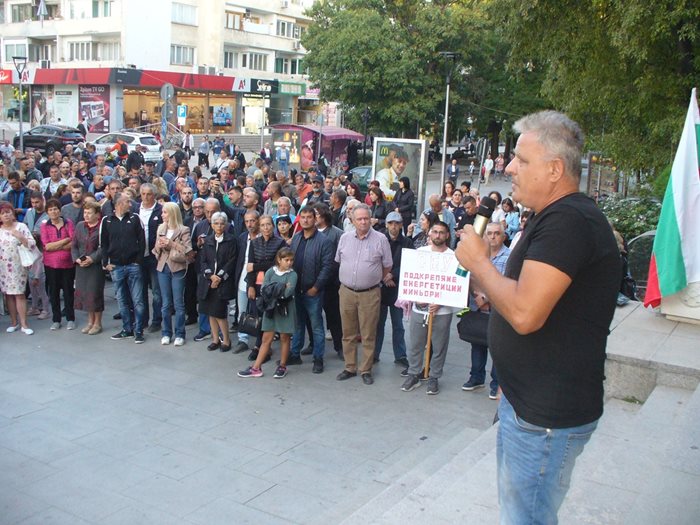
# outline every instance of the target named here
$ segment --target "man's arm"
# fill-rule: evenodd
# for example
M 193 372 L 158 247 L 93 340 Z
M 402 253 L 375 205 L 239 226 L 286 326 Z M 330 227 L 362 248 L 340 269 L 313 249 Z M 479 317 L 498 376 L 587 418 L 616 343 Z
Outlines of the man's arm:
M 543 326 L 554 308 L 572 282 L 567 274 L 548 264 L 532 260 L 525 260 L 518 281 L 502 276 L 491 262 L 488 255 L 488 243 L 476 234 L 472 226 L 468 225 L 464 228 L 461 242 L 457 245 L 456 256 L 460 263 L 470 271 L 478 286 L 486 295 L 488 300 L 519 334 L 524 335 L 537 331 Z

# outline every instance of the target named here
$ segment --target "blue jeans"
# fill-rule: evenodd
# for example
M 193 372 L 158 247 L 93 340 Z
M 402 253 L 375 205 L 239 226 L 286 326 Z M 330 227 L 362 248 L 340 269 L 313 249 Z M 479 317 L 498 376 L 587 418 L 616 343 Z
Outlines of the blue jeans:
M 151 320 L 151 324 L 160 326 L 161 322 L 162 300 L 158 274 L 156 269 L 157 265 L 157 259 L 153 256 L 144 257 L 142 266 L 143 272 L 143 294 L 145 311 L 144 318 L 144 324 L 148 324 L 150 316 L 148 300 L 148 287 L 151 287 L 153 298 L 152 303 L 153 311 L 153 315 Z
M 286 159 L 282 160 L 278 160 L 278 169 L 284 172 L 286 177 L 288 173 L 288 161 L 289 160 Z
M 381 305 L 375 343 L 375 357 L 379 358 L 383 346 L 386 321 L 389 313 L 391 317 L 392 331 L 392 344 L 395 359 L 406 358 L 405 330 L 403 323 L 403 310 L 394 306 Z
M 186 269 L 173 273 L 166 263 L 162 272 L 158 272 L 158 278 L 162 299 L 162 335 L 172 337 L 173 333 L 171 310 L 174 306 L 175 312 L 175 336 L 185 339 L 185 303 L 184 298 Z
M 292 339 L 291 352 L 292 356 L 299 356 L 304 344 L 304 339 L 306 328 L 307 319 L 310 319 L 313 337 L 313 353 L 314 359 L 323 359 L 325 351 L 325 338 L 322 315 L 322 294 L 320 293 L 312 297 L 305 294 L 296 294 L 295 301 L 297 317 L 296 322 L 296 329 Z
M 498 411 L 500 421 L 497 437 L 497 454 L 500 525 L 556 524 L 558 511 L 566 495 L 577 456 L 581 453 L 597 425 L 597 421 L 577 427 L 560 429 L 548 429 L 531 424 L 518 417 L 508 400 L 502 394 Z
M 488 358 L 488 347 L 480 345 L 471 344 L 471 363 L 470 378 L 479 384 L 483 384 L 485 381 L 487 360 Z M 492 362 L 490 389 L 498 389 L 498 381 L 495 367 Z
M 123 330 L 140 334 L 143 332 L 143 327 L 145 319 L 145 310 L 143 294 L 143 276 L 141 267 L 138 264 L 134 263 L 124 266 L 115 266 L 111 273 L 112 281 L 115 287 L 118 303 L 122 319 Z M 135 320 L 132 322 L 129 297 L 133 306 Z

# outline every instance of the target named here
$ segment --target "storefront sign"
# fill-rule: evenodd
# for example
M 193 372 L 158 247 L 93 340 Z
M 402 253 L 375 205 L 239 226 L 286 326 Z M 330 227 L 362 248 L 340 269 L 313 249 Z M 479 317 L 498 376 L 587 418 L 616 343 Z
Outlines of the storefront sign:
M 279 93 L 297 96 L 304 96 L 306 93 L 306 84 L 297 83 L 279 82 Z
M 237 92 L 241 92 L 246 93 L 250 92 L 251 83 L 251 79 L 247 78 L 235 78 L 233 86 L 232 91 Z
M 0 84 L 12 84 L 12 70 L 8 69 L 0 69 Z
M 278 93 L 279 90 L 278 81 L 259 79 L 252 79 L 251 84 L 251 93 L 268 94 Z
M 468 304 L 469 276 L 463 277 L 455 274 L 459 263 L 453 253 L 444 253 L 420 250 L 402 249 L 402 256 L 398 298 L 407 301 L 465 308 Z
M 312 100 L 316 100 L 320 99 L 320 88 L 307 88 L 305 95 L 301 98 Z
M 185 125 L 187 116 L 187 105 L 178 105 L 177 108 L 177 115 L 178 125 L 182 126 Z
M 94 133 L 103 133 L 109 131 L 110 107 L 110 86 L 82 85 L 79 88 L 79 115 L 78 122 L 84 118 L 87 119 L 88 127 L 88 131 Z

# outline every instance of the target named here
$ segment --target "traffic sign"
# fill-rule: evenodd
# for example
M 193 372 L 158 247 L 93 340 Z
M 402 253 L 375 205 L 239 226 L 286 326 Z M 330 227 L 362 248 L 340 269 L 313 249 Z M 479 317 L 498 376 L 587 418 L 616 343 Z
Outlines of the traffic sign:
M 162 86 L 162 87 L 160 91 L 160 95 L 161 99 L 167 101 L 173 98 L 174 94 L 174 87 L 171 83 L 167 83 Z

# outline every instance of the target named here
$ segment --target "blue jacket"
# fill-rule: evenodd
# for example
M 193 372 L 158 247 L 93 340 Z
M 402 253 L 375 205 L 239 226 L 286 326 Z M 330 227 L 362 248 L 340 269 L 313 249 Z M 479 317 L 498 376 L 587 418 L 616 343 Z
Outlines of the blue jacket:
M 314 286 L 321 293 L 331 277 L 335 255 L 332 250 L 332 243 L 327 236 L 316 230 L 313 235 L 307 240 L 303 259 L 295 256 L 294 265 L 293 267 L 298 276 L 297 290 L 304 293 Z M 291 246 L 291 250 L 296 254 L 304 235 L 303 231 L 294 235 Z

